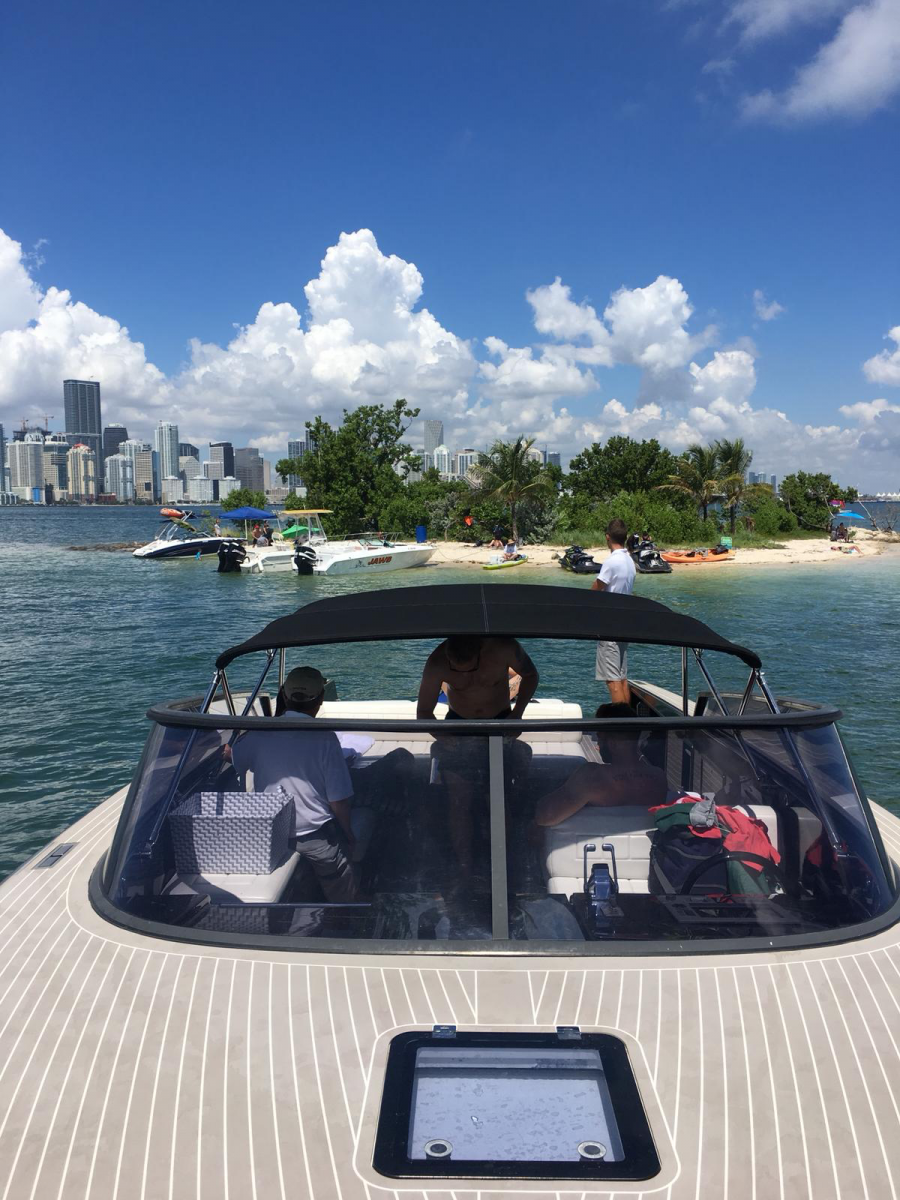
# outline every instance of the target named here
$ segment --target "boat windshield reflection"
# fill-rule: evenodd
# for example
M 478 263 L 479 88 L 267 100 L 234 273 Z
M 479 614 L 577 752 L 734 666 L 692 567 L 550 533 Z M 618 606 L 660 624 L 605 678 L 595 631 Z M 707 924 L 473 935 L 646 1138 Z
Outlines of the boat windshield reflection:
M 856 927 L 887 910 L 895 900 L 878 835 L 850 770 L 835 726 L 811 711 L 752 728 L 752 717 L 680 721 L 643 703 L 644 716 L 626 721 L 546 719 L 535 729 L 477 731 L 455 722 L 452 734 L 409 720 L 357 720 L 359 705 L 326 704 L 319 719 L 267 717 L 259 697 L 251 716 L 231 718 L 170 709 L 172 724 L 155 724 L 103 877 L 106 898 L 122 917 L 180 929 L 181 938 L 328 942 L 346 948 L 504 944 L 580 944 L 585 953 L 630 943 L 670 945 L 765 938 L 774 943 Z M 314 811 L 300 797 L 326 754 L 339 757 L 348 785 L 349 840 L 335 809 Z

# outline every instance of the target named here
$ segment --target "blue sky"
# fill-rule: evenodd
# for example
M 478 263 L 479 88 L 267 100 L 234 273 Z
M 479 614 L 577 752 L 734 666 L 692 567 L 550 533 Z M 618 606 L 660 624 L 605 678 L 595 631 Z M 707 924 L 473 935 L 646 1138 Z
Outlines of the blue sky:
M 742 433 L 756 446 L 758 465 L 831 467 L 872 487 L 900 487 L 900 363 L 887 333 L 900 324 L 896 214 L 900 13 L 896 0 L 598 0 L 594 3 L 164 3 L 130 8 L 88 0 L 85 5 L 21 6 L 7 16 L 0 74 L 5 125 L 0 227 L 30 258 L 11 260 L 5 328 L 17 335 L 0 355 L 0 418 L 8 423 L 59 395 L 55 379 L 92 368 L 104 385 L 108 416 L 145 429 L 173 412 L 186 434 L 256 440 L 270 453 L 312 413 L 405 392 L 464 442 L 522 430 L 570 450 L 621 427 L 680 446 L 690 436 Z M 377 248 L 346 277 L 338 252 L 312 316 L 303 290 L 341 235 L 371 229 Z M 584 304 L 601 316 L 613 292 L 634 293 L 610 351 L 598 351 Z M 93 313 L 68 312 L 66 332 L 30 338 L 53 286 Z M 296 341 L 257 316 L 265 302 L 292 304 L 302 331 L 318 325 L 323 344 Z M 648 370 L 648 327 L 660 321 L 681 343 Z M 560 277 L 568 298 L 544 295 L 544 330 L 526 296 Z M 407 308 L 404 353 L 391 323 L 398 289 Z M 678 282 L 694 313 L 672 292 L 643 294 L 662 275 Z M 753 306 L 757 292 L 784 310 L 762 321 Z M 419 269 L 422 295 L 410 290 L 396 259 Z M 566 310 L 564 337 L 548 333 L 557 300 Z M 411 317 L 425 308 L 443 334 L 421 329 Z M 453 338 L 448 360 L 435 364 L 434 345 Z M 271 372 L 272 356 L 286 358 L 288 378 Z M 352 323 L 334 345 L 334 316 Z M 769 409 L 787 415 L 790 438 L 781 429 Z M 238 326 L 252 333 L 229 353 Z M 191 338 L 224 354 L 190 350 Z

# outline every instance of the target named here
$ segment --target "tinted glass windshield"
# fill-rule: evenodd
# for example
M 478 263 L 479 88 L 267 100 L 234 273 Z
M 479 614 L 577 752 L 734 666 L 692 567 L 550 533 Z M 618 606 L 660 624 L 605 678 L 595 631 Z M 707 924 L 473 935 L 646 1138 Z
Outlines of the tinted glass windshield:
M 755 937 L 785 938 L 857 924 L 883 912 L 894 900 L 875 838 L 834 729 L 669 729 L 648 716 L 640 728 L 607 725 L 594 733 L 574 726 L 503 734 L 500 720 L 494 737 L 459 731 L 445 705 L 437 705 L 447 727 L 434 734 L 410 726 L 389 731 L 323 730 L 321 719 L 288 714 L 283 728 L 155 728 L 111 857 L 106 880 L 109 899 L 125 914 L 189 930 L 199 939 L 221 933 L 335 940 L 353 946 L 421 943 L 566 942 L 599 949 L 602 942 L 678 942 Z M 360 716 L 338 702 L 323 717 Z

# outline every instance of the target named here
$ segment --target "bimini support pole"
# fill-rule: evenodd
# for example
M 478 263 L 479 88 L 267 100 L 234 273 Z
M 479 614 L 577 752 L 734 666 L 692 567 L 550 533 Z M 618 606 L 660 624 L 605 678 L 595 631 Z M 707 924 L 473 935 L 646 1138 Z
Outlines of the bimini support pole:
M 755 668 L 752 668 L 740 704 L 738 711 L 739 716 L 744 715 L 755 686 L 757 682 L 757 672 Z
M 723 700 L 715 683 L 707 669 L 703 660 L 702 650 L 693 649 L 693 653 L 700 669 L 714 697 L 722 715 L 727 717 L 729 715 Z
M 221 684 L 230 716 L 236 715 L 236 709 L 228 680 L 224 668 L 221 673 Z
M 212 681 L 205 695 L 200 711 L 204 714 L 208 712 L 214 700 L 223 676 L 222 672 L 215 670 Z
M 682 711 L 684 716 L 689 716 L 689 689 L 688 666 L 688 654 L 687 647 L 682 647 L 681 654 L 682 696 Z
M 771 711 L 774 714 L 779 714 L 781 710 L 769 688 L 763 671 L 759 670 L 757 673 L 760 687 Z
M 286 667 L 286 648 L 281 646 L 279 653 L 279 690 L 283 687 L 285 679 Z
M 242 714 L 245 716 L 249 714 L 254 704 L 271 667 L 277 652 L 275 649 L 266 650 L 266 663 L 258 680 L 246 703 L 245 707 Z

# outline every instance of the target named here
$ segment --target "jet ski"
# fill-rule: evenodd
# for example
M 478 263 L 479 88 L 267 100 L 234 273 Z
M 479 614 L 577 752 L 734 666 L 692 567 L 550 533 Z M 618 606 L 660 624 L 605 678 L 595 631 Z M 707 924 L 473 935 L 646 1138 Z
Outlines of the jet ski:
M 562 568 L 577 574 L 598 574 L 603 564 L 598 563 L 581 547 L 576 545 L 567 548 L 558 560 Z
M 669 562 L 665 560 L 653 542 L 644 542 L 631 552 L 631 556 L 635 564 L 636 572 L 644 574 L 652 574 L 671 573 L 672 568 Z

